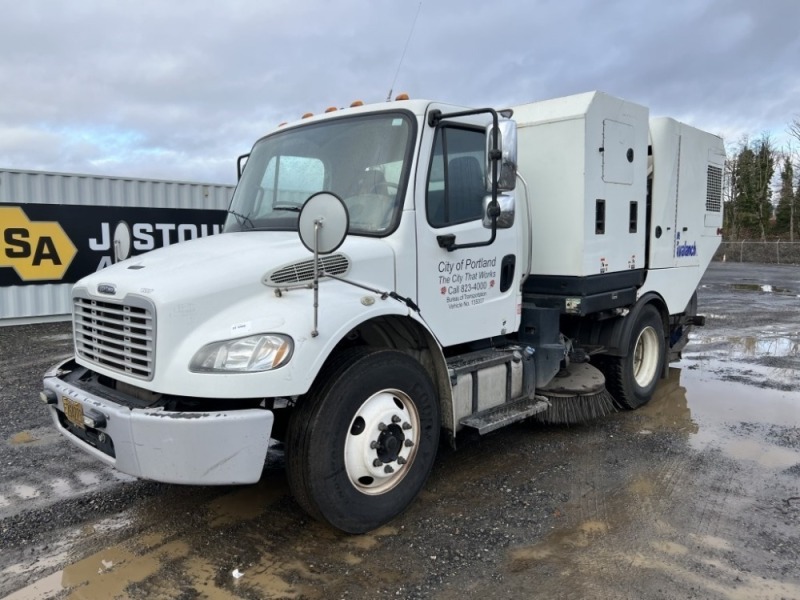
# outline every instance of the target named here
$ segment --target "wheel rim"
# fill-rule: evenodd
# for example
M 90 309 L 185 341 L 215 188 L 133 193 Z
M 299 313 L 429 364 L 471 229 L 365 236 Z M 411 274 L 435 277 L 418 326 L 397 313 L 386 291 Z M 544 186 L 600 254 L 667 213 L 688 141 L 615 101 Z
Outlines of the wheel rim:
M 634 378 L 638 386 L 645 388 L 649 386 L 656 377 L 660 356 L 660 344 L 659 337 L 655 329 L 651 326 L 647 326 L 642 330 L 637 339 L 634 350 L 633 371 Z
M 345 469 L 352 485 L 361 492 L 370 495 L 383 494 L 394 488 L 407 474 L 417 454 L 420 423 L 419 415 L 415 405 L 408 395 L 396 389 L 386 389 L 373 394 L 359 408 L 350 424 L 345 443 L 344 454 Z

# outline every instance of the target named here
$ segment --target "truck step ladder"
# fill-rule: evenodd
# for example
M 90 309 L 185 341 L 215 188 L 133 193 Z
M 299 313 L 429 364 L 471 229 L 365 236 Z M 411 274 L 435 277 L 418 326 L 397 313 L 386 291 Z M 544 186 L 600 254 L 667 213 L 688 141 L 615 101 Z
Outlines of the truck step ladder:
M 507 403 L 501 404 L 481 412 L 470 415 L 461 419 L 460 423 L 465 427 L 473 428 L 481 435 L 485 434 L 515 422 L 523 420 L 534 415 L 545 411 L 551 407 L 551 403 L 544 397 L 538 395 L 531 398 L 525 398 Z

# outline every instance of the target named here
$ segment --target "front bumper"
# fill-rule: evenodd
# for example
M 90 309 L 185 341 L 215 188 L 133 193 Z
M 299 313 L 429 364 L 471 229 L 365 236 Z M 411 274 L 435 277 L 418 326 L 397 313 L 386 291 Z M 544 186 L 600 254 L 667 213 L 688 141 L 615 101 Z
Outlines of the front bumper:
M 58 400 L 50 406 L 53 422 L 61 434 L 85 452 L 125 473 L 141 478 L 169 483 L 207 485 L 243 484 L 258 482 L 264 466 L 274 419 L 272 411 L 258 408 L 223 411 L 193 412 L 173 412 L 158 408 L 138 408 L 123 405 L 103 396 L 97 386 L 82 385 L 81 374 L 88 371 L 70 359 L 53 367 L 44 376 L 44 388 L 53 392 Z M 77 427 L 66 416 L 64 399 L 81 406 L 84 415 L 101 413 L 105 418 L 105 425 Z

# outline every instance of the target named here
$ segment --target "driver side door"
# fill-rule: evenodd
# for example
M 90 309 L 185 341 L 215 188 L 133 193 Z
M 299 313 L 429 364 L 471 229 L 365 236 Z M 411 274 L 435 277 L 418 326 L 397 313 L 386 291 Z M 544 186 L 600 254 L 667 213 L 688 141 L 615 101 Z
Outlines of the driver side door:
M 487 195 L 485 157 L 486 141 L 485 124 L 474 118 L 467 121 L 446 120 L 439 123 L 433 133 L 432 150 L 423 189 L 419 184 L 417 190 L 423 194 L 424 202 L 416 202 L 418 297 L 421 314 L 444 347 L 517 331 L 521 298 L 518 282 L 521 265 L 517 264 L 517 227 L 499 229 L 492 245 L 449 251 L 439 245 L 438 237 L 450 234 L 455 235 L 457 244 L 480 242 L 490 239 L 491 229 L 484 226 L 484 199 Z

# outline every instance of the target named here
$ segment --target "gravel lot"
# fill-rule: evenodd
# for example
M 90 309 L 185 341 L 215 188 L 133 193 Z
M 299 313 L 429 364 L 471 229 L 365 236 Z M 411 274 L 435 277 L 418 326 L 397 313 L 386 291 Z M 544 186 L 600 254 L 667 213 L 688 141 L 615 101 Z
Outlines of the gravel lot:
M 800 267 L 714 263 L 699 288 L 699 310 L 708 317 L 649 405 L 637 411 L 616 414 L 585 426 L 558 428 L 520 423 L 454 450 L 442 446 L 432 477 L 418 501 L 392 524 L 365 536 L 346 536 L 308 519 L 289 496 L 280 453 L 273 456 L 259 485 L 235 488 L 194 488 L 143 482 L 116 473 L 79 452 L 55 433 L 38 395 L 43 370 L 71 351 L 69 323 L 0 328 L 0 466 L 0 597 L 15 598 L 430 598 L 498 597 L 589 598 L 800 598 Z

